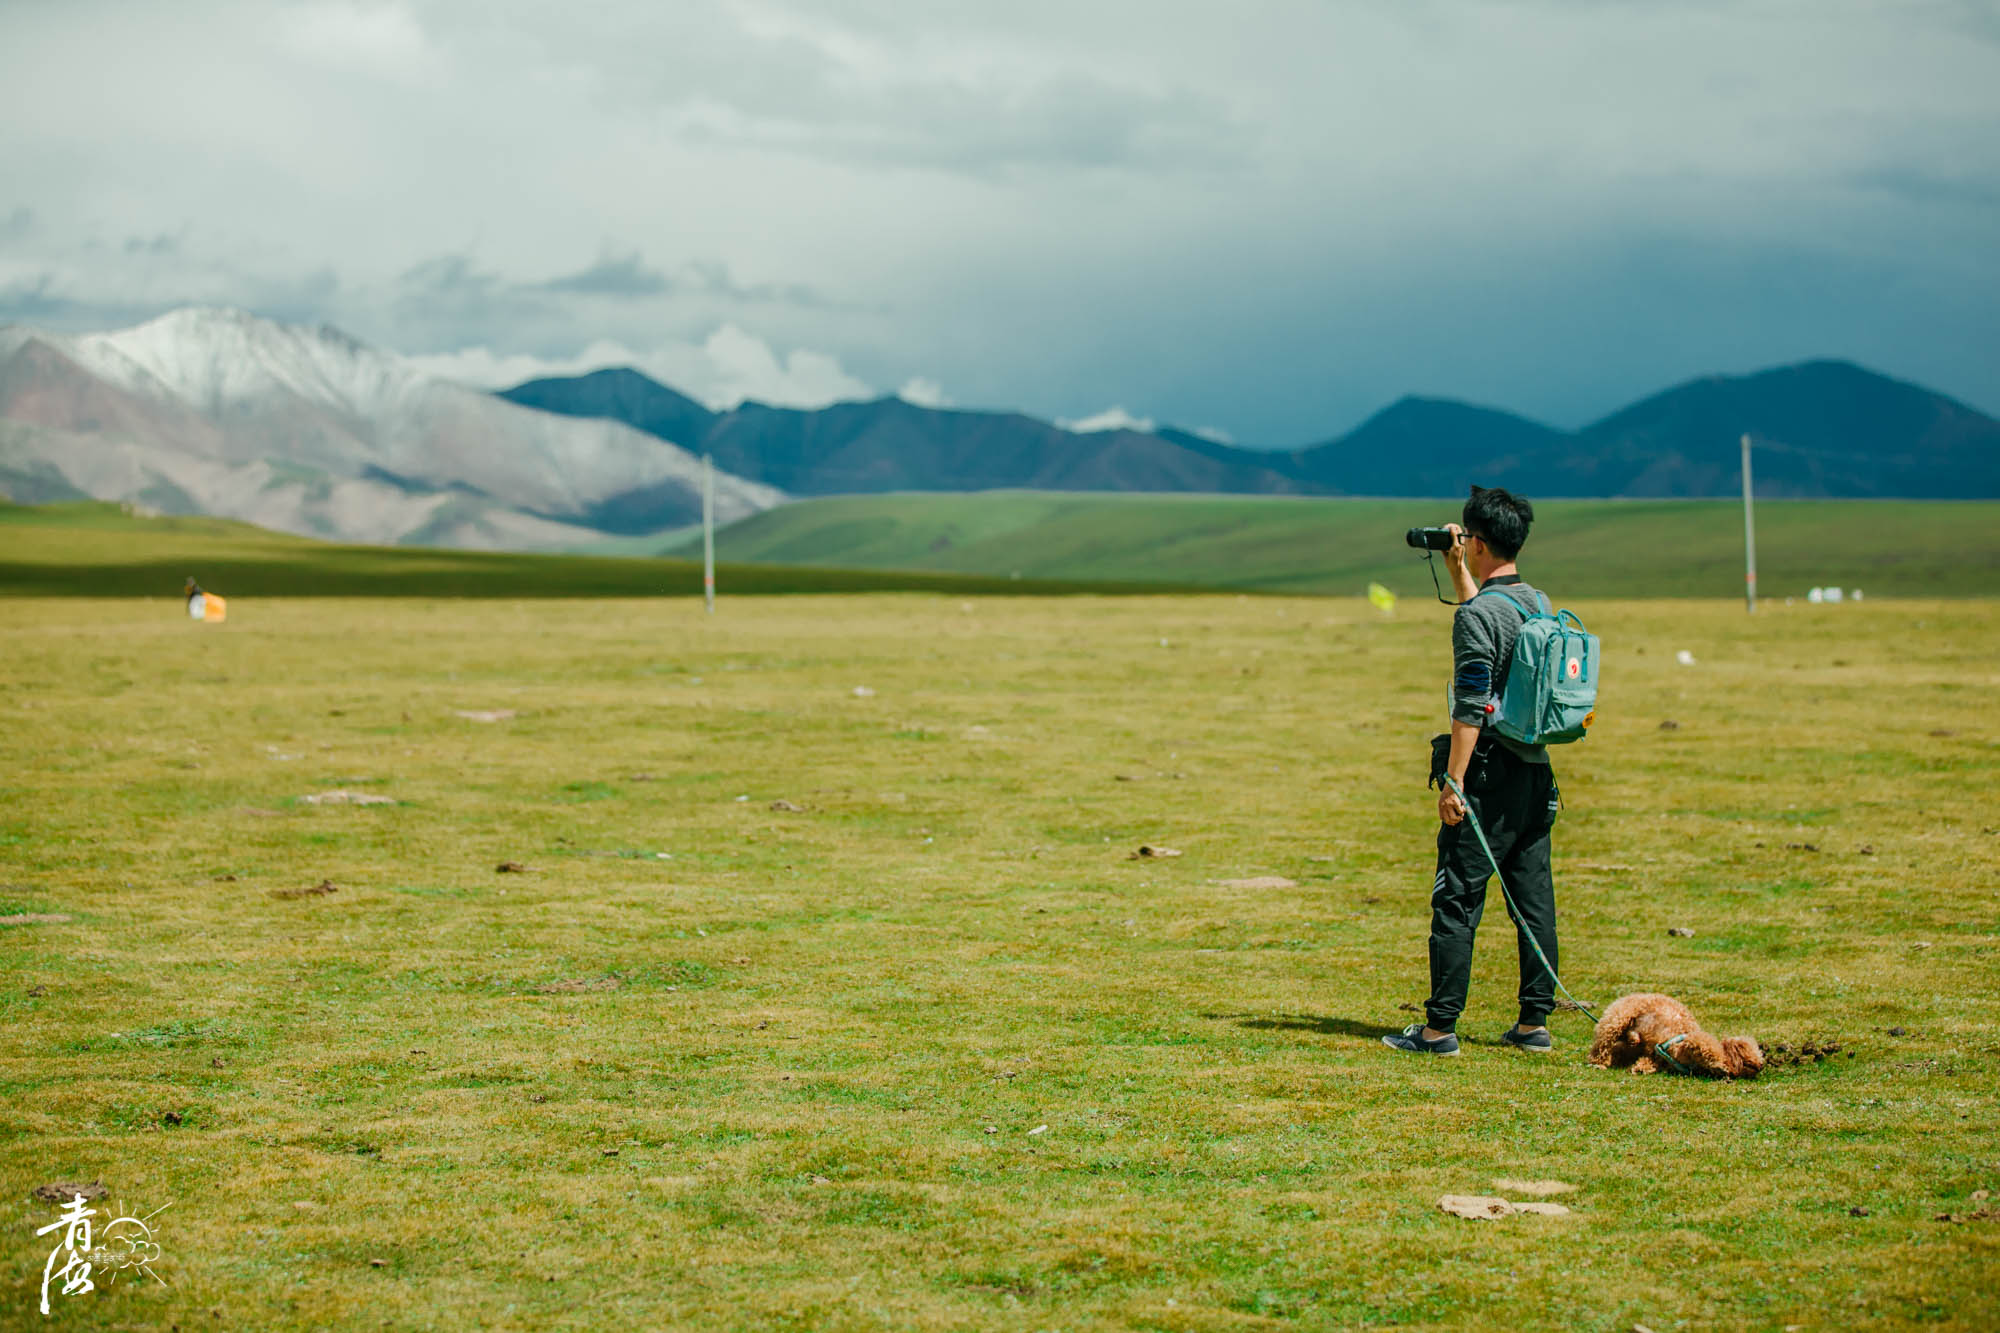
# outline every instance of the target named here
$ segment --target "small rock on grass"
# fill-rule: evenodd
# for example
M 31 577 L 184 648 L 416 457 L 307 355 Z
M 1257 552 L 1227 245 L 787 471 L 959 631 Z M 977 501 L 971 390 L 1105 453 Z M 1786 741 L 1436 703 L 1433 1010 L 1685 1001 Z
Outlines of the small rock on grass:
M 1494 1220 L 1515 1215 L 1566 1216 L 1572 1211 L 1563 1205 L 1537 1200 L 1514 1202 L 1495 1196 L 1473 1196 L 1447 1195 L 1440 1198 L 1438 1207 L 1448 1214 L 1472 1220 Z
M 798 813 L 803 812 L 803 807 L 789 800 L 783 798 L 772 801 L 769 808 L 774 811 L 781 812 Z
M 1694 937 L 1696 933 L 1692 928 L 1676 926 L 1668 928 L 1667 933 L 1670 937 L 1689 938 Z
M 1495 1220 L 1511 1215 L 1514 1210 L 1511 1204 L 1503 1198 L 1488 1196 L 1445 1195 L 1440 1198 L 1437 1206 L 1447 1214 L 1473 1220 Z
M 1157 845 L 1143 844 L 1127 859 L 1160 859 L 1181 857 L 1184 853 L 1180 850 Z
M 496 873 L 527 873 L 533 868 L 525 864 L 514 861 L 503 861 L 496 866 Z
M 466 720 L 483 723 L 491 723 L 514 718 L 519 714 L 513 709 L 492 709 L 490 710 L 454 710 L 456 716 Z

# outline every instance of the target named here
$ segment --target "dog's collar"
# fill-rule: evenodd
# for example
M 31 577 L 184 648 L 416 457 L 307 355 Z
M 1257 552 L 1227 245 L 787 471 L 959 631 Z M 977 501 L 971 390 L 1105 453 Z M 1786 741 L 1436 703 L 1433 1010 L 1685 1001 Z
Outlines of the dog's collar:
M 1678 1072 L 1684 1074 L 1692 1074 L 1692 1070 L 1677 1060 L 1671 1053 L 1672 1048 L 1687 1040 L 1688 1034 L 1682 1033 L 1655 1045 L 1654 1054 Z

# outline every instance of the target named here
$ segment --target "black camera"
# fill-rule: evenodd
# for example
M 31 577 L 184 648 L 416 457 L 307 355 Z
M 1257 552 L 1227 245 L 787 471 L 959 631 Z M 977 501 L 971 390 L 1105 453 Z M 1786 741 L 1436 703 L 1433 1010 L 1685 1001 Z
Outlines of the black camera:
M 1451 549 L 1456 537 L 1447 527 L 1422 527 L 1409 529 L 1406 534 L 1406 545 L 1416 549 L 1442 552 Z

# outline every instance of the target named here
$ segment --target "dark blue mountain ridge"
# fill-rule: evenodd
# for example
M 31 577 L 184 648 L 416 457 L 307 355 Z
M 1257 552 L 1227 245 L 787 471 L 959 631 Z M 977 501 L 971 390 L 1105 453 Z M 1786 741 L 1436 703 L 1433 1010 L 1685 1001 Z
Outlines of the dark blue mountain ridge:
M 748 403 L 719 414 L 631 369 L 531 381 L 501 394 L 515 403 L 573 416 L 611 418 L 714 457 L 719 467 L 800 495 L 1011 488 L 1434 497 L 1463 495 L 1468 484 L 1505 485 L 1535 497 L 1725 497 L 1739 491 L 1739 438 L 1753 436 L 1757 491 L 1770 496 L 1869 498 L 2000 498 L 2000 421 L 1935 392 L 1839 360 L 1816 360 L 1745 375 L 1702 377 L 1654 394 L 1577 431 L 1564 431 L 1509 412 L 1444 398 L 1404 397 L 1339 437 L 1295 451 L 1269 451 L 1226 445 L 1178 428 L 1075 433 L 1020 413 L 922 407 L 894 397 L 807 410 Z

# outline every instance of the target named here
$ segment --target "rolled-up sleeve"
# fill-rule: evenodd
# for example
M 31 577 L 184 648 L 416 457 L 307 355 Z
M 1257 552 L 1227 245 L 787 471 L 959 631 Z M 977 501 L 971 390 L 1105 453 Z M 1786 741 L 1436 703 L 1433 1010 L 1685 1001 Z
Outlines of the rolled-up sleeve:
M 1453 721 L 1482 726 L 1487 719 L 1487 705 L 1492 701 L 1498 685 L 1496 678 L 1498 643 L 1491 624 L 1468 606 L 1459 608 L 1454 618 L 1452 639 L 1454 656 L 1451 717 Z

